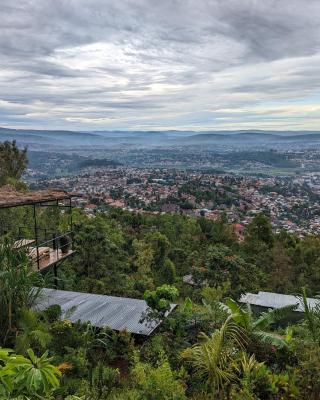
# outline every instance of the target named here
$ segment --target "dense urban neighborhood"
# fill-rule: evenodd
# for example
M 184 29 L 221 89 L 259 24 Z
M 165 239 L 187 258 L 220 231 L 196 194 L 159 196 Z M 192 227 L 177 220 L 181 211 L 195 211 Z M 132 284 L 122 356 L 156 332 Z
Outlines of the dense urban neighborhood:
M 262 212 L 269 216 L 274 229 L 276 233 L 282 229 L 302 236 L 311 233 L 320 233 L 320 205 L 319 201 L 320 185 L 320 173 L 316 172 L 305 173 L 294 177 L 254 177 L 231 174 L 215 174 L 198 171 L 184 171 L 165 169 L 150 169 L 117 166 L 119 167 L 89 167 L 79 174 L 54 179 L 40 180 L 33 183 L 34 187 L 55 187 L 65 190 L 78 193 L 82 196 L 77 200 L 77 205 L 83 208 L 87 214 L 92 215 L 99 212 L 105 212 L 108 207 L 116 207 L 135 212 L 170 213 L 177 213 L 190 216 L 204 216 L 209 219 L 216 220 L 222 215 L 231 223 L 244 227 L 249 224 L 255 215 Z M 32 171 L 28 170 L 27 176 L 32 176 Z

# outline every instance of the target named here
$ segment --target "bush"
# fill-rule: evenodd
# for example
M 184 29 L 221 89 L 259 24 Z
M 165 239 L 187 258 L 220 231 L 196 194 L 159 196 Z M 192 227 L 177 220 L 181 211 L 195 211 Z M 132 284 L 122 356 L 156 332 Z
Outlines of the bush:
M 149 364 L 146 364 L 139 362 L 134 366 L 133 373 L 134 379 L 138 386 L 140 394 L 139 400 L 184 400 L 186 399 L 184 386 L 179 378 L 171 369 L 169 363 L 165 360 L 160 363 L 157 367 L 153 367 Z
M 52 323 L 56 321 L 61 318 L 62 311 L 61 310 L 61 306 L 57 304 L 49 306 L 45 311 L 44 309 L 43 313 L 49 322 Z

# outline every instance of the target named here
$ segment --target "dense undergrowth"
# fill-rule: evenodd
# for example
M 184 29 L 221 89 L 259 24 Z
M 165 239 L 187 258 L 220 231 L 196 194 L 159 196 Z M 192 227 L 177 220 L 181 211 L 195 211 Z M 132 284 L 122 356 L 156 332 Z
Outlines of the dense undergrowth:
M 59 268 L 59 288 L 65 289 L 140 298 L 145 298 L 152 309 L 150 317 L 162 319 L 171 300 L 180 305 L 149 338 L 134 337 L 126 332 L 117 333 L 107 329 L 101 330 L 88 325 L 61 320 L 59 306 L 53 306 L 40 314 L 29 310 L 37 295 L 31 288 L 51 285 L 50 273 L 43 276 L 31 273 L 28 257 L 21 251 L 12 251 L 9 243 L 2 237 L 0 270 L 1 346 L 12 350 L 0 350 L 0 377 L 2 398 L 103 399 L 262 399 L 319 399 L 319 355 L 320 311 L 307 309 L 303 320 L 291 326 L 285 322 L 293 307 L 257 315 L 245 307 L 240 308 L 236 301 L 242 292 L 262 290 L 316 296 L 318 288 L 320 251 L 319 238 L 309 237 L 302 240 L 284 233 L 275 236 L 266 217 L 259 214 L 247 229 L 244 241 L 239 243 L 233 233 L 232 228 L 222 220 L 216 222 L 174 215 L 133 214 L 112 209 L 106 214 L 88 218 L 78 210 L 74 210 L 76 254 Z M 56 229 L 63 231 L 66 216 L 62 215 L 55 219 Z M 194 286 L 183 283 L 182 276 L 192 273 Z M 44 210 L 41 217 L 47 224 L 50 219 L 50 210 Z

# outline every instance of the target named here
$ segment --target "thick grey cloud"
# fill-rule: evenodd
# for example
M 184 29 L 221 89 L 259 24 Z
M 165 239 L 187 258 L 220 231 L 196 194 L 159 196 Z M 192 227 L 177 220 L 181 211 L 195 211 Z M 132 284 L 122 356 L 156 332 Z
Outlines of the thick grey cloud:
M 263 128 L 315 129 L 320 126 L 319 86 L 320 66 L 320 2 L 316 0 L 162 0 L 0 0 L 0 125 L 80 129 L 138 129 L 159 128 L 195 129 Z

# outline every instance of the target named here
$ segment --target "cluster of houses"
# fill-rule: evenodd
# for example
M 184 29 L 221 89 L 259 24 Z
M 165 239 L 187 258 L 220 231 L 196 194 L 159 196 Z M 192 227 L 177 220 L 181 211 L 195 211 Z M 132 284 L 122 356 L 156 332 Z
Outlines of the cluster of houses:
M 88 215 L 92 215 L 103 206 L 119 207 L 130 211 L 176 213 L 192 216 L 202 216 L 215 221 L 223 213 L 230 223 L 239 223 L 244 226 L 250 223 L 254 216 L 261 212 L 265 212 L 269 217 L 276 233 L 283 229 L 301 236 L 314 233 L 320 233 L 320 204 L 317 198 L 320 187 L 320 179 L 317 174 L 310 174 L 290 179 L 283 179 L 271 177 L 266 178 L 238 177 L 226 175 L 207 174 L 195 171 L 171 171 L 163 169 L 144 169 L 119 167 L 115 168 L 90 168 L 85 172 L 79 175 L 56 179 L 46 182 L 46 184 L 66 190 L 74 191 L 82 194 L 82 198 L 76 206 L 82 207 Z M 190 182 L 196 182 L 199 190 L 218 190 L 219 194 L 226 197 L 229 201 L 217 203 L 213 200 L 197 200 L 196 194 L 186 188 Z M 312 200 L 309 193 L 313 195 Z

